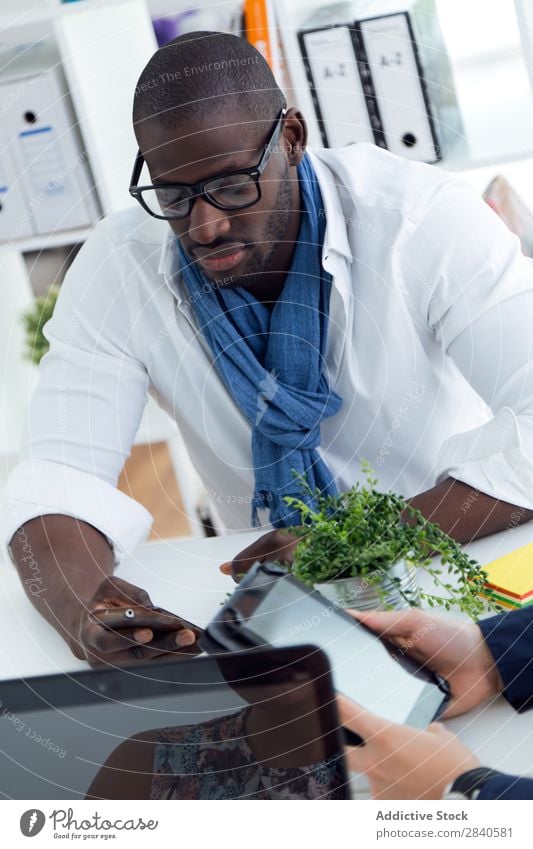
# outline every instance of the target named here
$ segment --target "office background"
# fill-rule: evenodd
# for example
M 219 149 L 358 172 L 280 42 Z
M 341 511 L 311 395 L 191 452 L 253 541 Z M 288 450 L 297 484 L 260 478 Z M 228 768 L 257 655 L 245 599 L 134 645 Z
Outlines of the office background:
M 133 202 L 126 191 L 136 147 L 130 119 L 133 90 L 140 71 L 158 45 L 183 32 L 206 29 L 243 33 L 266 54 L 281 85 L 309 119 L 312 145 L 334 145 L 366 140 L 462 174 L 481 194 L 493 181 L 487 200 L 521 236 L 525 252 L 533 241 L 533 80 L 533 5 L 527 0 L 364 0 L 347 4 L 322 0 L 222 0 L 75 0 L 1 0 L 0 15 L 0 489 L 16 459 L 22 423 L 39 368 L 25 358 L 24 314 L 31 310 L 36 295 L 46 296 L 51 284 L 60 284 L 79 247 L 99 217 Z M 150 402 L 120 484 L 155 515 L 153 537 L 205 533 L 204 494 L 185 453 L 174 424 Z M 346 27 L 357 19 L 360 23 L 361 54 Z M 410 110 L 417 120 L 405 127 L 400 122 Z M 445 102 L 439 102 L 438 89 L 447 91 Z M 351 120 L 337 120 L 348 111 Z

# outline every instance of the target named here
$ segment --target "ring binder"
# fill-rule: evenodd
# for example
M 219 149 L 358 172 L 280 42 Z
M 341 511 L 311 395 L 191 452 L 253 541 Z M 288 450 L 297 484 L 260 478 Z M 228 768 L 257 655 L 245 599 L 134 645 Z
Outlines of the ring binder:
M 309 30 L 298 34 L 299 41 L 324 147 L 335 147 L 357 142 L 374 142 L 382 147 L 386 147 L 380 115 L 371 79 L 363 59 L 354 48 L 355 31 L 344 24 L 324 29 Z
M 407 12 L 365 19 L 354 24 L 357 48 L 362 61 L 363 55 L 372 81 L 373 96 L 380 105 L 382 129 L 387 148 L 393 153 L 412 159 L 420 159 L 430 162 L 440 160 L 442 155 L 435 129 L 432 111 L 414 33 Z
M 100 212 L 85 152 L 77 129 L 66 86 L 55 50 L 51 44 L 34 46 L 20 56 L 15 56 L 6 65 L 9 70 L 0 74 L 0 99 L 9 105 L 2 121 L 6 144 L 2 150 L 1 159 L 5 169 L 11 170 L 11 185 L 4 215 L 0 211 L 0 240 L 12 240 L 27 235 L 40 235 L 66 229 L 88 226 L 98 219 Z
M 464 146 L 464 132 L 454 88 L 451 66 L 446 53 L 434 0 L 357 0 L 323 8 L 299 27 L 298 36 L 301 58 L 323 144 L 331 148 L 361 141 L 372 142 L 408 159 L 436 162 L 453 149 Z

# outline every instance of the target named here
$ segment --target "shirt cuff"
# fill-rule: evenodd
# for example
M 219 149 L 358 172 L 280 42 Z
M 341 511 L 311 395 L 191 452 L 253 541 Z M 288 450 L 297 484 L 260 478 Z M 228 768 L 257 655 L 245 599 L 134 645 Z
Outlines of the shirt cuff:
M 518 419 L 515 413 L 508 407 L 503 407 L 487 423 L 475 429 L 455 435 L 446 441 L 442 447 L 437 460 L 437 484 L 449 477 L 456 479 L 487 495 L 527 509 L 533 509 L 533 463 L 523 451 Z
M 4 555 L 9 562 L 7 547 L 14 533 L 26 522 L 41 515 L 62 514 L 84 521 L 93 526 L 106 536 L 113 549 L 115 564 L 119 564 L 123 558 L 148 536 L 153 518 L 143 506 L 108 483 L 97 477 L 65 465 L 41 460 L 27 460 L 15 467 L 8 481 L 0 511 L 0 543 Z

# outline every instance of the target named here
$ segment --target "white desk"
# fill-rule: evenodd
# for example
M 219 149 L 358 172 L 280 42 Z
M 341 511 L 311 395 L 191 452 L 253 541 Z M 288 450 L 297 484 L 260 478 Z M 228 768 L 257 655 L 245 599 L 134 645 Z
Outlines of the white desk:
M 210 620 L 234 585 L 232 579 L 222 575 L 216 566 L 231 558 L 258 536 L 257 531 L 244 534 L 206 539 L 179 539 L 142 544 L 117 572 L 118 576 L 126 579 L 150 592 L 153 602 L 179 613 L 202 626 Z M 87 669 L 86 664 L 75 659 L 59 635 L 39 616 L 25 596 L 13 565 L 2 563 L 0 569 L 0 679 Z M 491 704 L 446 723 L 448 727 L 459 735 L 479 756 L 483 764 L 511 773 L 533 775 L 533 712 L 517 715 L 501 697 Z M 483 564 L 513 549 L 533 540 L 533 522 L 500 534 L 481 540 L 469 546 L 468 551 Z

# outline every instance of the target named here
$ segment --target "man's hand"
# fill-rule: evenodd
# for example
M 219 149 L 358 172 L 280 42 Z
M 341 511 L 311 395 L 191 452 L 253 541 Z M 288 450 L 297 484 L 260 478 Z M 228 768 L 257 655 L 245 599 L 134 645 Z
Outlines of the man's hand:
M 276 561 L 283 564 L 289 565 L 293 563 L 294 550 L 300 538 L 282 529 L 277 529 L 267 533 L 243 550 L 230 562 L 222 564 L 220 568 L 223 574 L 231 575 L 237 583 L 241 576 L 246 573 L 256 561 L 264 562 L 271 561 Z
M 158 615 L 155 611 L 152 622 L 148 613 L 143 627 L 112 629 L 106 628 L 92 616 L 95 612 L 110 608 L 127 607 L 141 605 L 148 608 L 152 607 L 152 603 L 147 592 L 121 579 L 114 577 L 107 577 L 100 584 L 92 597 L 84 607 L 73 630 L 71 647 L 77 657 L 87 660 L 91 666 L 96 667 L 105 664 L 115 666 L 143 662 L 164 654 L 171 654 L 181 656 L 195 654 L 200 651 L 195 644 L 196 637 L 194 631 L 184 627 L 171 631 L 157 633 Z
M 364 739 L 365 745 L 347 748 L 348 763 L 351 770 L 366 774 L 369 779 L 372 799 L 442 799 L 445 787 L 462 773 L 479 766 L 479 759 L 454 736 L 439 723 L 432 723 L 426 731 L 388 722 L 363 709 L 342 695 L 337 699 L 341 723 Z
M 427 666 L 447 680 L 451 688 L 451 700 L 443 716 L 449 718 L 468 711 L 485 700 L 503 691 L 503 684 L 493 658 L 484 640 L 480 629 L 474 623 L 463 623 L 446 616 L 431 614 L 419 609 L 412 609 L 404 612 L 348 611 L 358 620 L 402 649 L 415 660 Z

